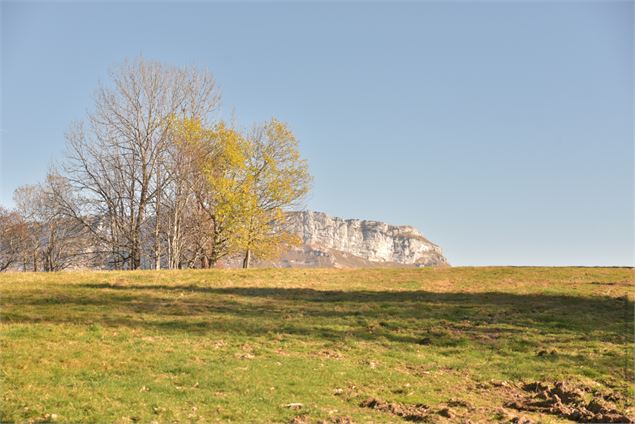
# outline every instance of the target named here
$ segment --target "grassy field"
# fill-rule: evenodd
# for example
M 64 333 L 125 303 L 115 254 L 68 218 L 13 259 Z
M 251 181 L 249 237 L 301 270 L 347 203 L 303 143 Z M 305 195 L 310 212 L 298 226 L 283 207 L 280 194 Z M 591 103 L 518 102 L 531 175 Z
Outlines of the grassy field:
M 577 420 L 624 420 L 633 416 L 633 334 L 634 290 L 632 269 L 580 268 L 489 268 L 333 270 L 218 270 L 208 271 L 21 273 L 0 275 L 1 422 L 263 422 L 330 423 L 415 421 L 432 422 L 569 422 Z

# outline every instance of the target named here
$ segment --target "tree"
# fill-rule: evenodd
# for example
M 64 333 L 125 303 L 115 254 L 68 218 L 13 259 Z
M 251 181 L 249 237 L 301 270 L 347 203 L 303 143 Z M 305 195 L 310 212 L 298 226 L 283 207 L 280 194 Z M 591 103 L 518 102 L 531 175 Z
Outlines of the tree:
M 26 235 L 22 247 L 22 261 L 24 271 L 30 265 L 32 271 L 37 272 L 39 269 L 42 245 L 42 215 L 40 188 L 36 185 L 23 185 L 15 190 L 13 196 L 17 211 L 27 229 Z
M 294 242 L 294 237 L 285 230 L 285 210 L 299 203 L 308 190 L 310 179 L 306 163 L 300 156 L 296 139 L 286 126 L 274 119 L 246 134 L 223 122 L 210 123 L 210 116 L 219 104 L 219 95 L 212 74 L 192 68 L 177 68 L 139 59 L 125 63 L 111 71 L 109 83 L 98 87 L 93 108 L 86 120 L 72 125 L 67 134 L 67 157 L 60 167 L 61 172 L 52 172 L 42 184 L 21 187 L 15 194 L 21 221 L 27 230 L 20 242 L 23 268 L 58 270 L 72 265 L 89 266 L 94 263 L 117 269 L 203 267 L 212 267 L 221 259 L 244 254 L 244 266 L 249 267 L 252 257 L 265 258 L 275 255 L 283 245 Z M 5 243 L 6 250 L 13 245 Z
M 179 128 L 176 138 L 181 149 L 181 157 L 188 158 L 192 163 L 190 181 L 195 181 L 192 187 L 197 204 L 200 239 L 198 248 L 202 267 L 210 267 L 223 258 L 244 251 L 243 267 L 249 268 L 252 256 L 264 259 L 277 255 L 283 246 L 297 242 L 296 237 L 285 229 L 285 210 L 298 204 L 309 190 L 310 180 L 307 163 L 300 156 L 297 140 L 286 125 L 274 119 L 255 129 L 247 136 L 221 122 L 210 128 L 205 128 L 198 119 L 183 119 L 176 128 Z
M 240 246 L 244 251 L 243 268 L 249 268 L 253 256 L 263 259 L 275 257 L 283 246 L 298 243 L 297 237 L 287 231 L 285 227 L 285 210 L 298 205 L 309 191 L 311 180 L 306 161 L 300 155 L 297 139 L 284 123 L 273 119 L 263 125 L 254 129 L 249 139 L 246 161 L 247 178 L 244 187 L 248 189 L 248 195 L 243 201 L 244 229 L 239 240 Z
M 84 227 L 76 220 L 64 215 L 64 205 L 76 202 L 72 188 L 67 179 L 56 172 L 50 172 L 45 181 L 40 187 L 40 206 L 43 223 L 42 227 L 43 233 L 43 265 L 45 271 L 59 271 L 74 265 L 80 265 L 91 264 L 93 253 L 87 237 L 87 233 Z
M 198 220 L 194 213 L 195 205 L 192 193 L 197 181 L 196 175 L 192 170 L 192 159 L 180 145 L 178 132 L 182 130 L 178 122 L 172 125 L 172 141 L 168 147 L 167 151 L 165 168 L 169 173 L 167 177 L 167 182 L 160 195 L 161 207 L 161 212 L 157 214 L 160 220 L 160 228 L 159 237 L 162 237 L 168 269 L 176 269 L 189 265 L 193 262 L 192 255 L 192 247 L 198 236 L 196 229 L 198 225 Z
M 0 206 L 0 272 L 5 271 L 19 262 L 22 258 L 22 254 L 27 240 L 28 232 L 26 224 L 20 215 L 15 211 L 10 211 Z
M 246 196 L 248 192 L 245 154 L 248 141 L 237 131 L 220 122 L 211 128 L 206 128 L 199 119 L 193 118 L 181 119 L 176 136 L 181 155 L 190 163 L 190 186 L 195 206 L 198 236 L 198 242 L 195 248 L 195 256 L 200 259 L 200 265 L 204 268 L 212 267 L 221 259 L 237 252 L 239 232 L 243 227 L 243 212 Z
M 162 194 L 162 206 L 163 210 L 162 219 L 162 234 L 168 261 L 168 267 L 172 269 L 184 266 L 193 267 L 196 261 L 202 259 L 208 236 L 205 223 L 205 217 L 199 204 L 199 199 L 204 198 L 207 190 L 204 178 L 198 168 L 201 159 L 200 155 L 207 155 L 203 148 L 202 139 L 205 135 L 200 118 L 184 118 L 171 117 L 171 142 L 167 151 L 167 162 L 165 167 L 170 176 Z
M 64 167 L 66 175 L 76 194 L 78 203 L 66 205 L 66 213 L 81 223 L 92 236 L 94 242 L 105 250 L 113 267 L 124 269 L 136 269 L 142 266 L 144 245 L 154 245 L 153 259 L 157 268 L 161 262 L 161 207 L 164 190 L 174 175 L 166 166 L 170 140 L 170 125 L 174 116 L 198 116 L 203 122 L 218 105 L 219 95 L 213 78 L 209 72 L 188 68 L 167 67 L 158 63 L 139 59 L 133 62 L 126 62 L 111 73 L 110 86 L 101 85 L 95 94 L 95 109 L 89 114 L 87 125 L 77 124 L 68 133 L 68 160 Z M 154 226 L 154 232 L 144 231 L 151 222 Z
M 15 190 L 14 197 L 17 207 L 25 226 L 28 230 L 22 247 L 25 264 L 30 262 L 33 270 L 58 271 L 71 266 L 76 258 L 85 254 L 88 248 L 85 242 L 85 233 L 81 225 L 64 215 L 64 202 L 69 202 L 72 195 L 68 181 L 57 173 L 48 173 L 46 180 L 42 184 L 22 186 Z

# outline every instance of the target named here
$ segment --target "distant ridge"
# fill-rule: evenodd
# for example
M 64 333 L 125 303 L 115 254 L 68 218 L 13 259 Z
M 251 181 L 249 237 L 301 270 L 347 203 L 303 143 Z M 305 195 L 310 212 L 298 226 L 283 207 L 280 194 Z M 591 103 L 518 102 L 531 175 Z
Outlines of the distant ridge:
M 303 211 L 288 213 L 288 230 L 300 237 L 302 244 L 284 253 L 278 261 L 265 261 L 255 266 L 347 268 L 380 267 L 416 267 L 449 266 L 440 247 L 426 239 L 417 229 L 411 226 L 396 226 L 377 221 L 332 217 L 323 212 Z

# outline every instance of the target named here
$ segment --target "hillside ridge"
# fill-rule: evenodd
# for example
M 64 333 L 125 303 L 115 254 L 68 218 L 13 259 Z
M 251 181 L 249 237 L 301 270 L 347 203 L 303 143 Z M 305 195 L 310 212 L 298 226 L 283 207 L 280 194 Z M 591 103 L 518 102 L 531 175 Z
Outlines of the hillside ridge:
M 424 237 L 418 229 L 409 225 L 391 225 L 377 220 L 347 219 L 331 216 L 323 212 L 313 211 L 296 211 L 288 213 L 287 230 L 300 238 L 301 245 L 293 248 L 283 254 L 277 266 L 286 267 L 333 267 L 338 268 L 392 266 L 447 266 L 448 264 L 441 248 Z

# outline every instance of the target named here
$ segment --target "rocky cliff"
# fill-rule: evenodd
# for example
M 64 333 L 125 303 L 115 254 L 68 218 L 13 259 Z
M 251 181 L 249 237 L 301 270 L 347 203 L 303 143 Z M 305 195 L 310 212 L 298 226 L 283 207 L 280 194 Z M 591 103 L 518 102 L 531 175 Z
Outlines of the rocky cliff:
M 290 267 L 354 267 L 377 266 L 446 266 L 447 262 L 440 248 L 425 238 L 416 228 L 409 226 L 394 226 L 382 222 L 332 217 L 324 213 L 307 211 L 289 213 L 289 230 L 300 237 L 303 244 L 284 254 L 276 265 Z

